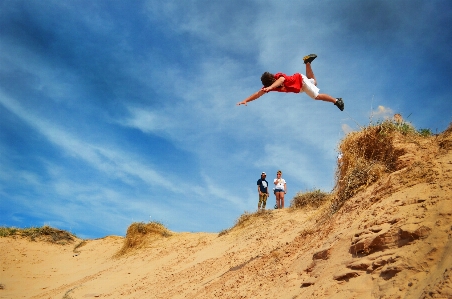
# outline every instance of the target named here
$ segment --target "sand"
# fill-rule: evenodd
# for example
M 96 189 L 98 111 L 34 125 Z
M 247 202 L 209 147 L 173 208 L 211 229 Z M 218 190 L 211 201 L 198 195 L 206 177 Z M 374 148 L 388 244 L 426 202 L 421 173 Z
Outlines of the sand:
M 339 211 L 326 218 L 326 206 L 319 208 L 289 209 L 269 211 L 221 235 L 213 233 L 173 233 L 169 236 L 154 236 L 146 241 L 143 246 L 132 249 L 122 256 L 117 255 L 126 240 L 122 237 L 112 236 L 94 240 L 78 240 L 62 245 L 39 240 L 33 241 L 23 237 L 0 237 L 0 298 L 273 298 L 452 298 L 452 142 L 447 140 L 439 142 L 433 137 L 423 142 L 410 145 L 410 150 L 402 157 L 400 169 L 382 178 L 347 201 Z

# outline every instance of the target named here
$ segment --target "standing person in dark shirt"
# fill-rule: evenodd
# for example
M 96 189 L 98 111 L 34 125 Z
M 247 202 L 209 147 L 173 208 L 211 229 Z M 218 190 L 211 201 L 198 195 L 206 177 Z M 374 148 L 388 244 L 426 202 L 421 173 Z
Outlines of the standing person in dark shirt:
M 258 207 L 258 211 L 261 210 L 261 206 L 263 211 L 264 209 L 265 211 L 266 203 L 267 199 L 269 195 L 268 190 L 268 183 L 266 180 L 266 173 L 264 172 L 262 172 L 261 177 L 257 182 L 257 186 L 259 197 Z

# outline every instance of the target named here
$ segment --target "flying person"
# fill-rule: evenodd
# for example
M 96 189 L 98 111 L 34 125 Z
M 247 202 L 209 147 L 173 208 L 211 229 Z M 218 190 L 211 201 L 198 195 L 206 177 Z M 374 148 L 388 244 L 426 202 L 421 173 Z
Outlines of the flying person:
M 310 54 L 302 58 L 306 66 L 306 75 L 295 73 L 292 77 L 282 73 L 278 73 L 274 75 L 266 71 L 261 77 L 261 80 L 264 87 L 241 102 L 237 103 L 237 105 L 245 105 L 249 102 L 257 99 L 266 93 L 271 91 L 300 93 L 304 92 L 314 100 L 319 100 L 333 103 L 335 105 L 342 111 L 344 110 L 344 103 L 342 98 L 335 98 L 327 94 L 323 94 L 319 93 L 319 88 L 317 88 L 317 81 L 311 67 L 311 62 L 318 56 L 315 54 Z

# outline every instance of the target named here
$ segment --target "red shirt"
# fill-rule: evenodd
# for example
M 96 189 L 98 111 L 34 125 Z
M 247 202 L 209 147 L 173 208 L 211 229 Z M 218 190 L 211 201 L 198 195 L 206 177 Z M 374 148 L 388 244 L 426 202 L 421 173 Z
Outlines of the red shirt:
M 278 73 L 274 75 L 276 80 L 280 78 L 281 76 L 285 78 L 283 85 L 272 90 L 273 91 L 284 92 L 288 92 L 299 93 L 301 89 L 303 83 L 301 74 L 299 73 L 295 73 L 294 75 L 290 76 L 287 75 L 282 73 Z

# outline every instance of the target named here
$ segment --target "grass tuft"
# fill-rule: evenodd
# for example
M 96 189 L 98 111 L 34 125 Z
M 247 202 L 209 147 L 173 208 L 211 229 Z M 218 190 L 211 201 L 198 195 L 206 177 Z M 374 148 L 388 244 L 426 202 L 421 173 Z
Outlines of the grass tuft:
M 398 158 L 406 152 L 403 148 L 398 148 L 394 145 L 396 140 L 410 138 L 427 137 L 432 135 L 430 130 L 424 129 L 418 131 L 409 123 L 402 121 L 386 120 L 376 124 L 372 124 L 359 131 L 348 134 L 340 144 L 339 149 L 342 154 L 342 159 L 338 162 L 338 166 L 336 174 L 336 184 L 334 189 L 335 197 L 333 201 L 331 209 L 333 213 L 339 209 L 345 201 L 375 182 L 386 173 L 390 173 L 396 170 Z
M 19 229 L 21 228 L 7 227 L 0 227 L 0 237 L 4 237 L 19 236 L 28 238 L 32 241 L 42 240 L 53 243 L 65 245 L 66 244 L 75 241 L 76 236 L 66 231 L 53 228 L 49 226 L 45 226 L 41 227 L 34 227 Z
M 254 213 L 246 211 L 237 219 L 233 227 L 220 231 L 218 236 L 222 236 L 227 234 L 233 230 L 236 229 L 245 227 L 253 223 L 259 219 L 263 218 L 265 219 L 269 219 L 273 216 L 271 210 L 259 210 L 261 211 L 254 212 Z
M 318 189 L 312 189 L 314 190 L 307 191 L 303 193 L 304 192 L 298 192 L 291 201 L 290 203 L 290 207 L 298 209 L 306 207 L 312 207 L 317 208 L 319 207 L 331 198 L 331 194 L 327 193 L 324 192 Z
M 161 237 L 169 237 L 173 234 L 161 223 L 156 221 L 153 221 L 148 223 L 141 222 L 137 223 L 132 223 L 129 227 L 127 231 L 125 240 L 122 248 L 117 255 L 122 255 L 134 249 L 140 248 L 146 245 L 150 240 Z

